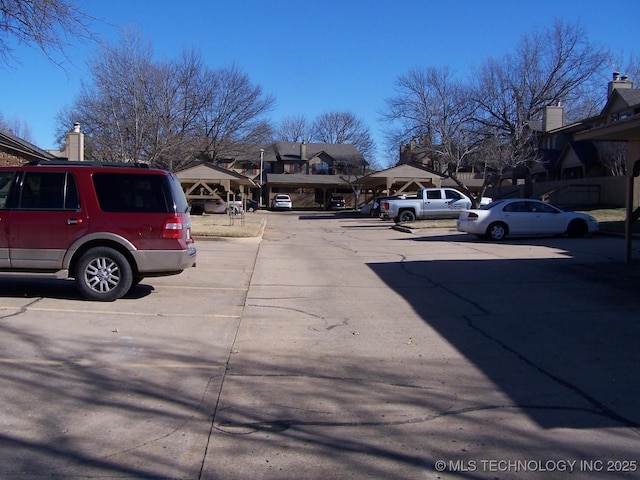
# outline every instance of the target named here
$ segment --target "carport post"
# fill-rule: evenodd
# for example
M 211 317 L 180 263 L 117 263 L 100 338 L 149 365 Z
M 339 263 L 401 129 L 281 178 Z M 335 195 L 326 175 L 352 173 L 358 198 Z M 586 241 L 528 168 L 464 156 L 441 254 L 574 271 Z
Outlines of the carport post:
M 632 263 L 632 251 L 633 225 L 638 219 L 638 213 L 634 211 L 634 199 L 635 195 L 634 190 L 635 178 L 640 175 L 640 141 L 627 142 L 626 148 L 627 162 L 627 190 L 626 207 L 625 230 L 625 263 L 629 264 Z
M 263 169 L 264 149 L 260 149 L 260 166 L 259 187 L 259 206 L 262 207 L 263 205 Z
M 633 171 L 627 173 L 627 194 L 626 205 L 625 228 L 625 263 L 630 264 L 632 261 L 632 238 L 633 216 L 634 181 Z

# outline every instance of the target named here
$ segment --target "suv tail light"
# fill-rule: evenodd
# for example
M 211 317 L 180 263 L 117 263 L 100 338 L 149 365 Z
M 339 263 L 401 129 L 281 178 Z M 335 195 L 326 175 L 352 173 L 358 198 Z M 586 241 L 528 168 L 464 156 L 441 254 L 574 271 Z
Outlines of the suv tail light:
M 164 223 L 162 234 L 162 238 L 171 239 L 178 239 L 182 238 L 183 222 L 182 218 L 178 216 L 167 219 Z

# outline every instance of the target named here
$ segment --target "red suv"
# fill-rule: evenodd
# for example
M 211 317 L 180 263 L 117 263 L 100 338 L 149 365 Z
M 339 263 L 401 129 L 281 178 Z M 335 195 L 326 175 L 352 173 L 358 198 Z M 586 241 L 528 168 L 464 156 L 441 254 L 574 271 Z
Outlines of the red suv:
M 73 278 L 79 291 L 90 300 L 110 301 L 120 298 L 145 277 L 173 275 L 195 265 L 196 255 L 195 243 L 191 236 L 191 226 L 188 203 L 177 177 L 170 172 L 150 168 L 141 164 L 115 164 L 61 161 L 51 162 L 43 161 L 20 166 L 0 167 L 0 278 Z

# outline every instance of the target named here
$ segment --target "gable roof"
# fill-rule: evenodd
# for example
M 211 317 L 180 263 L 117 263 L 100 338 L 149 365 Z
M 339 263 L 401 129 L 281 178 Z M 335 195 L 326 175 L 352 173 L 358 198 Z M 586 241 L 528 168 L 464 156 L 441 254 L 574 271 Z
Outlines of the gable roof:
M 213 181 L 230 180 L 236 182 L 241 185 L 255 185 L 251 179 L 232 170 L 218 167 L 210 163 L 203 162 L 201 163 L 181 170 L 175 173 L 179 180 L 184 181 Z
M 364 179 L 385 178 L 389 177 L 404 178 L 432 178 L 441 179 L 446 178 L 446 175 L 434 171 L 421 165 L 415 164 L 410 164 L 402 164 L 375 172 L 369 174 L 361 178 Z
M 563 158 L 568 155 L 570 150 L 572 150 L 579 161 L 585 165 L 596 164 L 598 163 L 599 155 L 594 143 L 590 141 L 570 141 L 559 157 Z
M 27 161 L 42 160 L 53 160 L 57 158 L 56 156 L 24 140 L 9 133 L 4 132 L 0 132 L 0 149 L 8 152 Z
M 640 140 L 640 89 L 615 89 L 611 94 L 607 102 L 600 115 L 589 120 L 589 129 L 575 133 L 574 138 L 578 140 L 609 141 L 636 141 Z
M 307 160 L 320 155 L 324 153 L 335 160 L 344 162 L 360 164 L 368 164 L 364 158 L 352 144 L 306 143 L 306 159 L 302 159 L 301 154 L 301 144 L 296 142 L 275 142 L 274 147 L 278 160 L 300 161 Z
M 615 89 L 609 97 L 601 113 L 601 116 L 609 116 L 631 108 L 637 105 L 640 109 L 640 89 Z
M 419 185 L 426 182 L 431 183 L 439 187 L 446 176 L 421 165 L 405 163 L 399 165 L 375 172 L 369 174 L 360 178 L 357 182 L 369 188 L 374 188 L 380 186 L 391 186 L 396 184 L 413 185 Z

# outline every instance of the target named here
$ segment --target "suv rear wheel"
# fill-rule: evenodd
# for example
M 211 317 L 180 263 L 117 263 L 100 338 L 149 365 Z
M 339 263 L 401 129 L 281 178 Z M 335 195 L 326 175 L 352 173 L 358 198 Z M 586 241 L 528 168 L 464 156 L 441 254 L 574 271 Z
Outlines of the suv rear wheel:
M 94 247 L 85 252 L 78 262 L 75 274 L 75 280 L 78 290 L 88 299 L 100 301 L 113 301 L 125 295 L 133 284 L 133 276 L 131 266 L 123 254 L 109 247 Z

